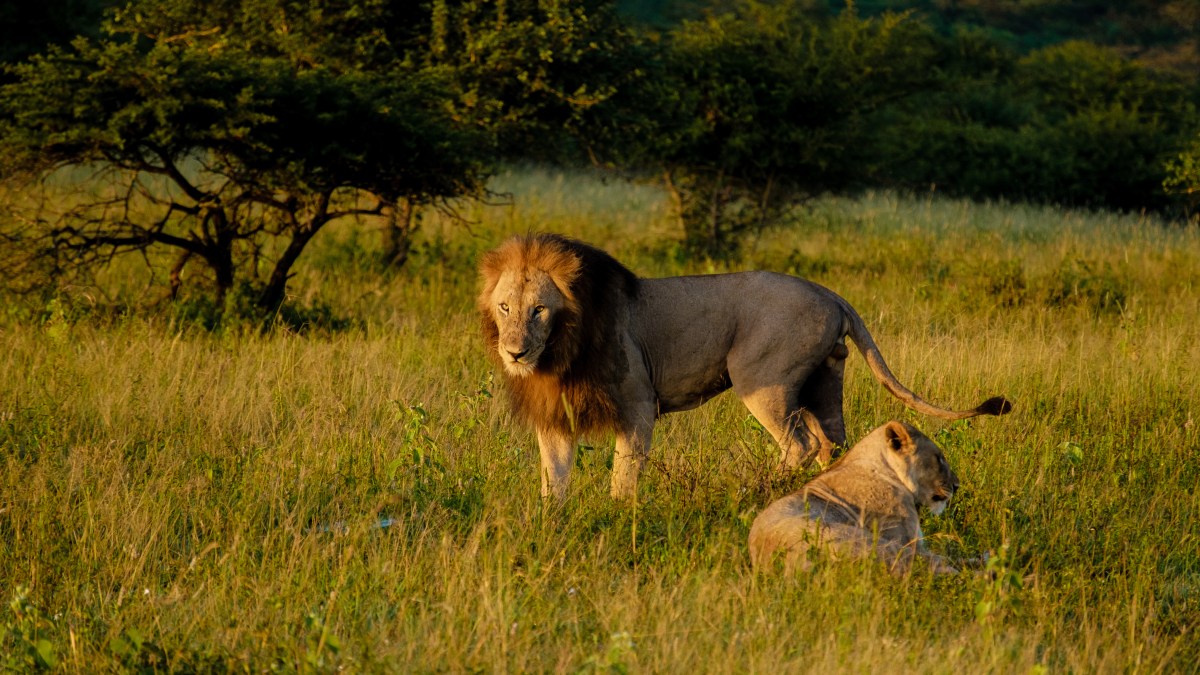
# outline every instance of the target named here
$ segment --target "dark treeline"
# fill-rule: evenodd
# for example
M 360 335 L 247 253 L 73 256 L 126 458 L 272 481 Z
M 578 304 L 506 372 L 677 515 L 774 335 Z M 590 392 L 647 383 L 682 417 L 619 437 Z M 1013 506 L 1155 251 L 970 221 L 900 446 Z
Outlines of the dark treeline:
M 888 12 L 913 12 L 940 32 L 948 34 L 964 30 L 979 31 L 1022 52 L 1072 40 L 1082 40 L 1112 47 L 1152 65 L 1200 74 L 1200 42 L 1195 38 L 1200 26 L 1200 5 L 1191 0 L 1041 0 L 1037 2 L 1016 2 L 1009 0 L 857 0 L 852 4 L 863 16 L 873 16 Z M 733 2 L 694 0 L 617 0 L 621 11 L 635 21 L 662 27 L 687 19 L 696 19 L 713 7 L 731 7 Z M 837 12 L 850 4 L 843 0 L 810 0 L 806 4 L 812 11 Z
M 1082 40 L 1110 47 L 1154 67 L 1177 70 L 1195 75 L 1200 74 L 1200 53 L 1195 35 L 1200 28 L 1200 5 L 1192 0 L 1042 0 L 1036 2 L 1014 2 L 1010 0 L 867 0 L 854 3 L 864 15 L 887 11 L 914 11 L 941 31 L 947 33 L 968 29 L 982 32 L 1023 52 L 1073 40 Z
M 1200 182 L 1196 79 L 1186 67 L 1194 19 L 1190 3 L 1146 0 L 1114 9 L 1097 2 L 1000 3 L 983 1 L 829 3 L 818 0 L 659 2 L 648 0 L 59 0 L 38 5 L 3 3 L 6 66 L 0 88 L 0 146 L 5 180 L 38 179 L 70 165 L 106 166 L 121 198 L 81 200 L 64 214 L 7 219 L 0 240 L 24 253 L 5 257 L 9 277 L 52 278 L 130 252 L 162 247 L 179 253 L 169 275 L 173 295 L 190 267 L 200 263 L 222 303 L 238 285 L 239 268 L 260 312 L 279 307 L 291 266 L 323 224 L 348 214 L 379 216 L 389 222 L 386 261 L 402 265 L 423 209 L 483 193 L 492 168 L 514 159 L 601 164 L 634 179 L 659 181 L 672 195 L 690 249 L 713 256 L 733 251 L 745 232 L 779 220 L 794 205 L 821 193 L 876 187 L 1186 215 Z M 264 242 L 273 237 L 284 249 L 262 279 Z M 147 188 L 149 176 L 174 185 L 168 196 Z
M 888 12 L 913 11 L 923 21 L 945 34 L 973 29 L 1023 52 L 1075 39 L 1117 48 L 1120 52 L 1154 66 L 1185 70 L 1195 75 L 1200 74 L 1200 5 L 1192 0 L 1130 0 L 1122 3 L 1109 0 L 1043 0 L 1033 3 L 998 0 L 858 0 L 852 3 L 861 16 L 875 16 Z M 47 0 L 40 2 L 5 0 L 0 3 L 0 60 L 9 61 L 39 52 L 49 44 L 65 44 L 78 34 L 97 35 L 104 9 L 123 4 L 120 0 Z M 701 18 L 705 12 L 733 8 L 738 0 L 614 0 L 617 10 L 630 22 L 666 29 L 684 20 Z M 846 0 L 807 0 L 804 4 L 808 11 L 830 13 L 846 8 Z
M 620 0 L 622 13 L 658 37 L 655 64 L 667 64 L 649 76 L 666 95 L 636 97 L 677 115 L 661 135 L 688 128 L 643 164 L 665 167 L 668 187 L 682 186 L 677 199 L 689 240 L 714 242 L 723 250 L 739 229 L 768 220 L 792 202 L 819 191 L 881 186 L 986 199 L 1028 200 L 1083 207 L 1157 211 L 1177 218 L 1190 215 L 1199 182 L 1197 144 L 1200 59 L 1195 29 L 1200 27 L 1200 6 L 1189 0 L 1143 0 L 1125 3 L 1073 0 L 1019 3 L 990 0 L 903 0 L 758 2 L 745 0 Z
M 41 0 L 34 2 L 23 0 L 0 0 L 0 62 L 13 62 L 42 51 L 49 45 L 69 43 L 76 35 L 95 35 L 99 33 L 101 19 L 104 8 L 112 3 L 107 0 Z

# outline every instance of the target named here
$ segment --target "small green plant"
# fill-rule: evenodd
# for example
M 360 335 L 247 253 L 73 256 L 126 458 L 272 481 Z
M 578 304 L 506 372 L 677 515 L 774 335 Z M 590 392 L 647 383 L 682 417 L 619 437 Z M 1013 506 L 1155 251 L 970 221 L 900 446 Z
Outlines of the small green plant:
M 984 571 L 987 581 L 975 606 L 975 616 L 977 621 L 984 626 L 986 631 L 991 631 L 995 625 L 1016 612 L 1021 604 L 1021 592 L 1023 588 L 1023 580 L 1019 571 L 1015 566 L 1011 550 L 1008 543 L 1003 543 L 997 553 L 988 556 Z
M 397 401 L 395 404 L 398 418 L 402 421 L 404 438 L 403 446 L 410 451 L 411 468 L 419 483 L 426 483 L 435 477 L 441 477 L 445 472 L 445 466 L 436 458 L 438 447 L 429 432 L 430 415 L 421 404 L 404 404 Z
M 1087 309 L 1094 313 L 1120 313 L 1128 303 L 1130 292 L 1127 281 L 1108 263 L 1096 264 L 1086 260 L 1065 260 L 1058 270 L 1045 279 L 1045 303 L 1051 307 L 1079 307 Z
M 109 650 L 117 662 L 127 669 L 142 672 L 155 672 L 166 669 L 168 665 L 167 655 L 164 649 L 154 642 L 147 640 L 142 631 L 136 628 L 129 628 L 109 641 Z
M 1069 441 L 1064 441 L 1059 447 L 1065 460 L 1072 468 L 1077 467 L 1083 462 L 1084 456 L 1083 448 L 1075 442 Z
M 341 643 L 337 636 L 331 631 L 326 619 L 315 610 L 306 615 L 304 621 L 306 633 L 306 649 L 304 657 L 304 670 L 308 672 L 323 672 L 333 669 L 341 650 Z
M 584 673 L 613 673 L 622 675 L 631 672 L 629 661 L 635 657 L 635 643 L 631 634 L 626 631 L 617 631 L 610 635 L 604 647 L 584 661 L 577 672 Z
M 50 670 L 58 665 L 57 649 L 48 637 L 54 628 L 53 622 L 45 617 L 29 597 L 29 589 L 18 585 L 9 604 L 10 615 L 3 625 L 3 630 L 0 636 L 0 661 L 6 671 Z
M 491 391 L 494 387 L 493 374 L 490 372 L 480 380 L 477 387 L 471 392 L 458 392 L 459 403 L 457 412 L 448 423 L 448 429 L 452 438 L 456 440 L 462 440 L 475 431 L 484 421 L 486 407 L 492 404 L 493 396 Z

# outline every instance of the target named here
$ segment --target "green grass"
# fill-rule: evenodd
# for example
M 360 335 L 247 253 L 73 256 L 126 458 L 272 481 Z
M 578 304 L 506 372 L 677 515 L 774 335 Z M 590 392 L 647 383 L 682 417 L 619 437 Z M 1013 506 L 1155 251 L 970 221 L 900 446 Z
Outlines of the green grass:
M 261 336 L 247 329 L 206 332 L 164 314 L 115 316 L 92 312 L 88 289 L 69 290 L 47 307 L 12 298 L 0 329 L 0 589 L 0 664 L 21 671 L 50 660 L 59 671 L 214 670 L 767 672 L 1193 672 L 1200 659 L 1200 408 L 1200 233 L 1132 217 L 885 195 L 822 200 L 747 244 L 740 260 L 692 261 L 681 255 L 665 198 L 651 188 L 523 169 L 497 178 L 497 188 L 514 194 L 511 205 L 467 208 L 469 228 L 431 217 L 411 266 L 387 278 L 370 271 L 375 236 L 344 224 L 322 234 L 301 262 L 291 288 L 296 304 L 328 307 L 351 323 L 345 330 Z M 1010 417 L 948 424 L 909 413 L 875 384 L 856 355 L 849 360 L 845 411 L 852 440 L 894 416 L 915 423 L 942 444 L 964 487 L 945 515 L 923 522 L 933 550 L 955 556 L 992 555 L 995 575 L 893 578 L 871 563 L 822 566 L 792 578 L 753 576 L 745 540 L 755 512 L 805 479 L 777 474 L 772 441 L 731 395 L 660 422 L 636 510 L 611 503 L 607 495 L 612 440 L 594 439 L 580 451 L 571 499 L 560 507 L 538 499 L 536 440 L 512 420 L 476 333 L 474 258 L 510 232 L 562 231 L 604 246 L 644 276 L 764 268 L 803 274 L 838 290 L 859 308 L 900 379 L 936 402 L 962 407 L 1002 393 L 1018 405 Z M 138 274 L 133 266 L 110 271 L 110 280 Z

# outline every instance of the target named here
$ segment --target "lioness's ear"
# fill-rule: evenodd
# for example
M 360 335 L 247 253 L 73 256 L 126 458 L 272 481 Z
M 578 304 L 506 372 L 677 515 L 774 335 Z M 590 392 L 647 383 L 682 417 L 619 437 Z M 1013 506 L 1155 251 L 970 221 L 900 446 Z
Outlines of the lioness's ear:
M 885 436 L 889 448 L 894 451 L 901 454 L 910 454 L 915 448 L 912 439 L 904 425 L 896 421 L 890 421 L 885 428 Z

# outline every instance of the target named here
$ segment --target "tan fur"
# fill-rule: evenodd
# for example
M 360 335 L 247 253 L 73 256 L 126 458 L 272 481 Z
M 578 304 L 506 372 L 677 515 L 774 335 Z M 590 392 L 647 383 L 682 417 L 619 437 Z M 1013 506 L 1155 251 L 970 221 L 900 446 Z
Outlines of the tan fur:
M 750 556 L 755 569 L 761 569 L 781 555 L 787 569 L 808 569 L 810 552 L 818 549 L 833 560 L 874 555 L 896 573 L 905 573 L 917 555 L 927 560 L 936 573 L 951 573 L 956 571 L 946 560 L 923 549 L 917 506 L 923 506 L 940 515 L 960 483 L 934 442 L 911 426 L 894 420 L 874 430 L 828 470 L 820 474 L 795 493 L 772 503 L 755 518 L 749 536 Z
M 629 298 L 623 296 L 637 284 L 636 278 L 608 256 L 549 237 L 512 238 L 484 256 L 481 265 L 483 287 L 479 300 L 485 341 L 493 358 L 505 366 L 517 415 L 532 426 L 577 435 L 610 430 L 619 424 L 619 407 L 613 382 L 621 377 L 616 368 L 623 363 L 624 353 L 608 339 L 609 324 L 614 321 L 613 312 L 624 307 Z M 496 290 L 502 281 L 511 286 L 527 287 L 549 282 L 530 298 L 508 298 L 514 303 L 509 317 L 499 316 L 493 297 L 505 294 L 505 289 Z M 515 366 L 501 346 L 515 344 L 514 349 L 539 350 L 529 367 Z M 556 310 L 539 326 L 527 310 L 542 303 Z M 580 277 L 586 259 L 589 276 Z
M 615 431 L 617 438 L 612 490 L 615 496 L 632 496 L 648 450 L 655 420 L 660 414 L 693 408 L 731 387 L 780 445 L 785 466 L 803 466 L 816 457 L 823 463 L 830 460 L 835 446 L 845 441 L 841 394 L 848 336 L 853 340 L 879 382 L 906 405 L 925 414 L 951 419 L 1008 412 L 1012 405 L 998 396 L 971 410 L 955 411 L 932 405 L 906 388 L 892 375 L 860 317 L 846 301 L 822 286 L 797 278 L 765 271 L 641 280 L 602 250 L 559 235 L 539 234 L 511 238 L 483 257 L 480 267 L 482 286 L 477 302 L 489 355 L 503 367 L 517 416 L 538 431 L 543 494 L 564 494 L 576 439 L 582 434 Z

